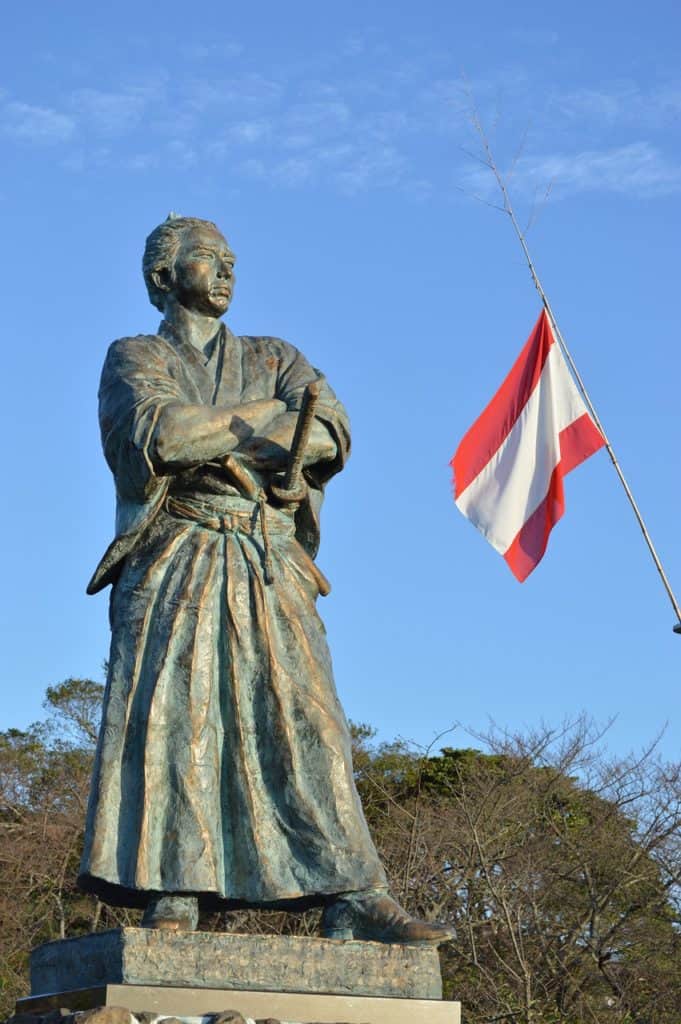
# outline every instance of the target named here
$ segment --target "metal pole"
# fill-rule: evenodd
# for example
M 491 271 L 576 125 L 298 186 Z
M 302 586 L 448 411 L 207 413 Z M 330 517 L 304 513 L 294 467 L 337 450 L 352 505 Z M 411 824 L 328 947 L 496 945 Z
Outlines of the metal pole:
M 640 511 L 598 415 L 563 337 L 546 294 L 536 272 L 524 235 L 517 221 L 504 180 L 499 172 L 486 137 L 478 120 L 477 127 L 487 154 L 488 164 L 494 174 L 504 199 L 504 210 L 509 216 L 524 253 L 534 284 L 539 294 L 559 344 L 573 373 L 588 409 L 605 442 L 605 447 L 626 494 L 657 570 L 673 607 L 677 620 L 672 631 L 681 635 L 681 607 L 675 596 Z

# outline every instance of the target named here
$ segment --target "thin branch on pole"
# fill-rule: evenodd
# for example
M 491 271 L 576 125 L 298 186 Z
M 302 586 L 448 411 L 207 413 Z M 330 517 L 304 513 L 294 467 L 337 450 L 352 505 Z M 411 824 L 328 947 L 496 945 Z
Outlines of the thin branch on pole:
M 600 419 L 592 402 L 558 325 L 550 303 L 539 278 L 527 244 L 526 238 L 517 220 L 505 181 L 497 165 L 470 89 L 468 89 L 470 108 L 473 125 L 481 140 L 486 159 L 480 161 L 490 167 L 503 198 L 503 210 L 509 217 L 523 251 L 532 279 L 552 326 L 555 336 L 572 372 L 589 411 L 605 442 L 605 447 L 631 506 L 649 551 L 673 608 L 677 621 L 673 628 L 675 633 L 681 634 L 681 606 L 676 598 L 634 497 Z

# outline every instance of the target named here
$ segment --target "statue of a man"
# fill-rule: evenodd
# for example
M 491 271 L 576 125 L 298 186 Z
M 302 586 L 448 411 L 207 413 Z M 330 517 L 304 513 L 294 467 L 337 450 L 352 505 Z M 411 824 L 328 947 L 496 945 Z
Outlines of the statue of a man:
M 80 885 L 110 903 L 144 908 L 144 926 L 195 929 L 199 910 L 253 906 L 293 909 L 324 905 L 322 932 L 329 937 L 439 943 L 452 936 L 444 927 L 411 918 L 388 894 L 385 875 L 367 828 L 353 780 L 349 730 L 336 694 L 324 628 L 314 603 L 329 587 L 313 561 L 318 545 L 319 512 L 326 482 L 343 467 L 350 445 L 347 415 L 324 378 L 294 347 L 274 337 L 235 337 L 220 319 L 231 303 L 235 257 L 214 223 L 172 215 L 148 237 L 142 265 L 150 299 L 164 317 L 157 334 L 123 338 L 111 344 L 100 385 L 100 422 L 105 456 L 116 481 L 117 533 L 87 589 L 93 593 L 112 583 L 110 612 L 112 640 L 102 722 L 89 806 Z M 306 387 L 315 381 L 319 395 L 303 453 L 301 485 L 289 503 L 281 497 L 281 473 L 287 467 Z

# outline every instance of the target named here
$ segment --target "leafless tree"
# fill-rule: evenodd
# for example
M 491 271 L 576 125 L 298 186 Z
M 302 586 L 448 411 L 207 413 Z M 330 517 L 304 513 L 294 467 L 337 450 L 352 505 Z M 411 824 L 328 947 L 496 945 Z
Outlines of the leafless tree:
M 637 757 L 608 757 L 603 733 L 583 717 L 562 726 L 511 735 L 496 727 L 471 740 L 477 747 L 419 751 L 402 742 L 375 746 L 371 728 L 354 726 L 356 776 L 367 817 L 397 898 L 416 915 L 455 923 L 459 939 L 441 950 L 445 996 L 462 1000 L 470 1024 L 554 1024 L 558 1022 L 608 1024 L 678 1024 L 681 989 L 681 765 L 662 763 L 653 744 Z M 28 951 L 39 942 L 138 921 L 137 913 L 110 909 L 75 888 L 101 686 L 73 679 L 48 691 L 46 721 L 29 729 L 0 734 L 0 1015 L 11 1012 L 16 997 L 26 992 Z M 296 915 L 243 910 L 204 918 L 202 928 L 292 934 L 315 934 L 319 911 Z

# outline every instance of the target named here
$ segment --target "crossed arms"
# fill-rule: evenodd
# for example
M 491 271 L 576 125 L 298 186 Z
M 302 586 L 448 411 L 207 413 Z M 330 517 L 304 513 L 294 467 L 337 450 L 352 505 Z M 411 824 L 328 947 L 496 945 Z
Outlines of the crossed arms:
M 279 471 L 285 467 L 292 442 L 298 413 L 288 411 L 285 403 L 275 398 L 249 402 L 229 408 L 173 403 L 165 405 L 158 418 L 150 451 L 151 459 L 159 473 L 171 472 L 213 461 L 232 452 L 241 453 L 254 468 Z M 304 465 L 333 460 L 336 455 L 336 444 L 322 423 L 315 419 L 304 457 Z

